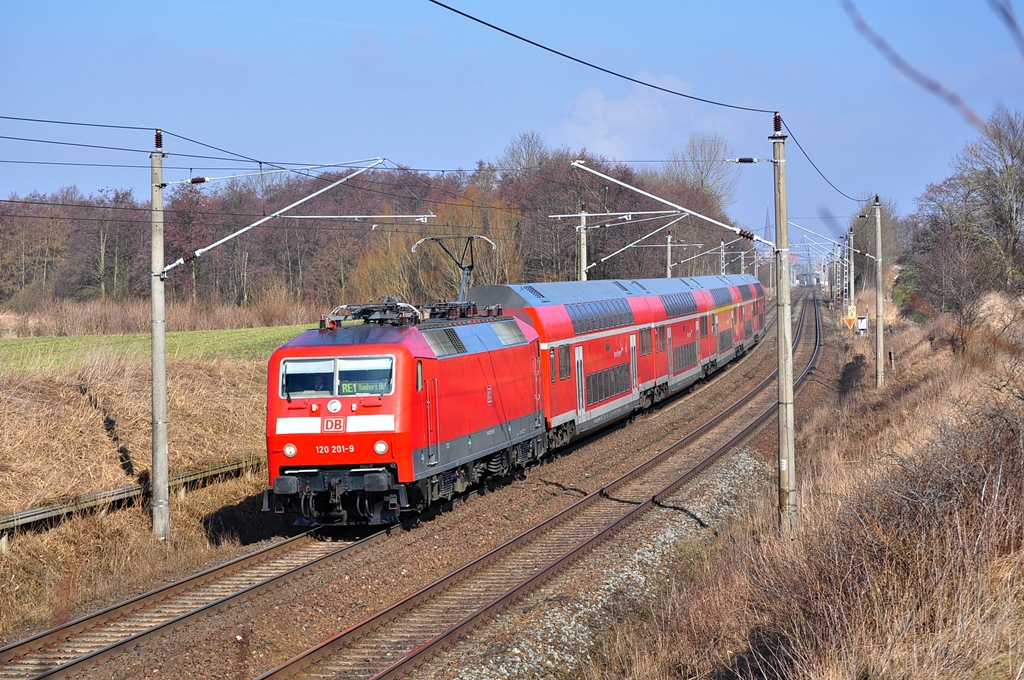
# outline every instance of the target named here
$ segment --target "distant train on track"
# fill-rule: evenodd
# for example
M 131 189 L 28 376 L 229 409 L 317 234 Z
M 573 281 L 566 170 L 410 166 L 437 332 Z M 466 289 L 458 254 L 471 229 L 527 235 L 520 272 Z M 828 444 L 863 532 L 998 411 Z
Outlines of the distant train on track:
M 470 303 L 440 303 L 420 309 L 396 300 L 339 307 L 321 319 L 321 328 L 306 331 L 274 352 L 270 358 L 267 403 L 267 443 L 269 478 L 276 512 L 296 512 L 309 519 L 347 524 L 390 524 L 492 477 L 504 476 L 589 431 L 647 408 L 703 378 L 750 349 L 765 333 L 764 289 L 753 276 L 733 275 L 690 278 L 590 281 L 481 286 L 469 290 Z

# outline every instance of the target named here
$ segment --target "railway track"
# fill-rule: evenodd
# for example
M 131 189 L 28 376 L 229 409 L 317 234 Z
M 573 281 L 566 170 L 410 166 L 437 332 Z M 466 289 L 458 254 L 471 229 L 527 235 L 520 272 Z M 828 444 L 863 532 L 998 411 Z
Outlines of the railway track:
M 605 487 L 590 494 L 557 515 L 378 614 L 321 643 L 261 676 L 260 680 L 287 678 L 392 678 L 404 675 L 476 626 L 569 565 L 573 561 L 632 522 L 700 474 L 719 457 L 757 431 L 775 412 L 775 402 L 757 405 L 751 418 L 751 403 L 774 380 L 771 375 L 721 415 Z M 678 454 L 729 418 L 739 417 L 748 422 L 725 443 L 695 463 Z M 814 308 L 814 349 L 798 381 L 802 382 L 817 360 L 820 343 L 820 321 L 816 300 L 804 301 L 796 341 L 800 340 L 808 304 Z
M 265 589 L 299 576 L 305 571 L 369 546 L 384 536 L 387 532 L 380 532 L 358 541 L 332 542 L 317 540 L 315 528 L 302 534 L 225 564 L 0 649 L 0 679 L 46 678 L 67 676 L 134 647 L 154 635 L 162 635 L 199 617 L 211 614 L 244 598 L 256 596 Z
M 303 572 L 345 557 L 386 537 L 387 532 L 380 532 L 355 543 L 329 543 L 314 540 L 308 533 L 269 547 L 261 551 L 6 647 L 0 650 L 0 678 L 46 678 L 67 677 L 86 670 L 107 659 L 125 653 L 154 636 L 165 635 L 177 628 L 299 577 Z M 523 580 L 522 575 L 553 561 L 561 548 L 555 547 L 514 565 L 513 578 L 477 587 L 483 599 L 494 599 L 489 593 Z M 597 513 L 584 523 L 583 535 L 596 535 L 600 527 L 608 523 L 610 517 Z M 481 558 L 474 565 L 511 550 L 510 544 Z M 516 545 L 545 530 L 544 525 L 512 542 Z M 451 604 L 442 599 L 437 601 L 442 612 L 451 613 Z M 608 498 L 618 508 L 633 501 Z M 708 423 L 695 436 L 707 431 L 714 423 Z M 762 390 L 771 379 L 770 375 L 758 388 Z M 613 485 L 603 489 L 601 493 L 610 493 Z

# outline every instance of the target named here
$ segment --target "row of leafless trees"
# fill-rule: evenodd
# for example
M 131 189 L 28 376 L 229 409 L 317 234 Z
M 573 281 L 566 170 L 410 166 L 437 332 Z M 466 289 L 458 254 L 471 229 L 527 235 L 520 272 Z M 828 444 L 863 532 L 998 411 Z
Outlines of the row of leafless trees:
M 169 279 L 169 296 L 179 301 L 249 304 L 271 291 L 326 304 L 395 295 L 418 302 L 455 296 L 460 270 L 435 243 L 411 251 L 412 245 L 425 236 L 474 234 L 488 237 L 497 248 L 475 246 L 474 283 L 575 279 L 578 269 L 577 219 L 551 219 L 549 215 L 659 210 L 665 206 L 569 166 L 579 157 L 598 170 L 722 221 L 734 179 L 723 159 L 730 154 L 722 138 L 701 135 L 663 167 L 636 169 L 582 152 L 550 148 L 533 132 L 515 138 L 496 162 L 480 162 L 473 171 L 430 173 L 401 168 L 368 172 L 302 205 L 294 214 L 327 216 L 364 215 L 366 219 L 274 219 L 173 271 Z M 16 195 L 0 203 L 0 304 L 25 311 L 55 298 L 125 300 L 148 295 L 150 260 L 150 207 L 127 191 L 103 191 L 87 196 L 73 187 L 49 194 Z M 176 185 L 166 194 L 165 241 L 168 262 L 193 252 L 320 188 L 341 175 L 330 173 L 314 177 L 295 174 L 283 179 L 248 178 L 221 185 Z M 590 217 L 588 262 L 595 262 L 663 225 L 662 221 Z M 589 271 L 590 278 L 664 276 L 665 248 L 631 248 Z M 690 218 L 642 243 L 662 247 L 670 230 L 676 243 L 716 243 L 721 233 Z M 678 268 L 680 276 L 718 272 L 718 259 L 708 255 Z M 436 215 L 424 222 L 386 215 Z M 459 254 L 462 248 L 453 242 L 448 245 Z
M 1005 292 L 1015 296 L 1024 293 L 1024 251 L 1021 239 L 1024 226 L 1024 116 L 1021 112 L 1002 109 L 992 115 L 979 139 L 969 144 L 953 159 L 951 175 L 939 183 L 930 185 L 918 199 L 917 211 L 902 221 L 900 233 L 901 266 L 898 293 L 905 296 L 909 305 L 927 311 L 934 309 L 953 316 L 958 324 L 958 340 L 962 343 L 977 320 L 983 294 L 994 291 Z

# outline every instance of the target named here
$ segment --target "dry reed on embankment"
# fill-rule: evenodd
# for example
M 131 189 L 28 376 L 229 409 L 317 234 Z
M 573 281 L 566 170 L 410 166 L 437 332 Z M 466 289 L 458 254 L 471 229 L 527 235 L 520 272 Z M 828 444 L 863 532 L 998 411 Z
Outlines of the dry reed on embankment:
M 24 530 L 9 537 L 7 552 L 0 552 L 0 645 L 145 590 L 241 552 L 247 544 L 280 534 L 288 528 L 277 515 L 258 512 L 266 474 L 257 472 L 205 488 L 171 496 L 172 539 L 160 542 L 152 536 L 149 505 L 73 517 L 48 530 Z M 112 489 L 147 478 L 152 463 L 149 360 L 127 358 L 109 347 L 83 343 L 83 355 L 70 362 L 63 356 L 33 362 L 31 370 L 0 370 L 0 504 L 0 514 L 75 498 L 88 492 Z M 266 381 L 266 359 L 186 359 L 168 358 L 169 456 L 170 474 L 203 469 L 220 463 L 249 459 L 263 460 Z
M 152 462 L 150 366 L 147 362 L 133 361 L 97 352 L 76 366 L 59 365 L 30 372 L 0 372 L 0 484 L 0 515 L 72 499 L 88 493 L 110 490 L 147 478 Z M 168 405 L 173 417 L 168 429 L 170 474 L 203 469 L 214 465 L 261 456 L 263 448 L 266 367 L 261 361 L 204 360 L 168 359 Z
M 0 312 L 0 338 L 126 334 L 151 332 L 152 312 L 149 299 L 137 299 L 118 301 L 77 301 L 66 299 L 51 299 L 40 303 L 32 310 L 20 312 L 12 311 Z M 293 300 L 284 290 L 276 289 L 265 293 L 251 304 L 246 305 L 182 302 L 168 302 L 165 312 L 167 328 L 176 331 L 208 330 L 304 324 L 314 324 L 322 313 L 328 312 L 330 307 L 300 300 Z
M 675 575 L 660 598 L 603 638 L 596 661 L 584 670 L 585 677 L 666 678 L 1017 678 L 1024 669 L 1024 427 L 1024 361 L 1024 340 L 1003 324 L 994 334 L 979 333 L 968 355 L 953 355 L 940 329 L 908 329 L 888 340 L 899 356 L 899 366 L 882 390 L 875 390 L 871 337 L 847 346 L 845 369 L 831 403 L 823 403 L 798 431 L 797 453 L 801 474 L 801 526 L 790 538 L 778 538 L 773 483 L 769 479 L 745 523 L 682 553 Z
M 260 512 L 260 496 L 267 483 L 263 474 L 249 472 L 238 478 L 183 494 L 170 495 L 171 539 L 159 542 L 152 534 L 148 505 L 78 516 L 47 531 L 21 532 L 10 539 L 8 552 L 0 552 L 0 646 L 88 613 L 244 553 L 248 545 L 275 535 L 282 536 L 290 529 L 280 515 Z

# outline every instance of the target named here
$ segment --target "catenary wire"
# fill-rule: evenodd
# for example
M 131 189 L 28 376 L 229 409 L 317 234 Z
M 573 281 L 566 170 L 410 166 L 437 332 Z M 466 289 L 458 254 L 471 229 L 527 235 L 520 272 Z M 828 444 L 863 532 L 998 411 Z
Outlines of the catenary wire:
M 480 24 L 538 48 L 593 69 L 636 84 L 688 99 L 717 106 L 739 110 L 762 113 L 774 113 L 774 110 L 769 110 L 730 104 L 686 94 L 637 79 L 625 75 L 559 51 L 473 16 L 436 0 L 427 0 L 445 9 Z
M 858 199 L 848 195 L 842 191 L 834 184 L 829 180 L 813 161 L 804 149 L 784 119 L 780 116 L 780 120 L 794 142 L 803 155 L 815 170 L 830 187 L 842 196 L 848 199 L 860 203 L 865 199 Z
M 39 119 L 0 115 L 0 119 L 61 125 L 146 131 L 160 129 L 165 135 L 228 154 L 233 158 L 171 152 L 165 152 L 166 156 L 174 157 L 229 161 L 241 159 L 287 171 L 312 179 L 323 180 L 323 178 L 287 166 L 308 166 L 310 163 L 300 163 L 261 161 L 252 157 L 215 146 L 161 128 Z M 684 94 L 626 76 L 552 49 L 455 9 L 435 0 L 428 1 L 510 36 L 573 61 L 623 79 L 670 94 L 714 105 L 755 112 L 773 113 L 769 110 L 737 106 Z M 149 154 L 149 150 L 0 135 L 0 139 L 75 147 Z M 802 154 L 814 169 L 831 188 L 847 199 L 859 202 L 864 199 L 853 198 L 840 189 L 817 167 L 784 119 L 783 124 Z M 0 160 L 0 163 L 122 168 L 145 167 L 113 164 L 65 163 L 35 161 Z M 453 170 L 421 169 L 404 168 L 395 163 L 395 169 L 410 172 L 471 172 L 461 168 Z M 673 159 L 663 160 L 637 160 L 615 161 L 622 164 L 661 163 L 679 162 Z M 713 162 L 688 159 L 683 162 Z M 221 168 L 200 168 L 216 170 Z M 493 168 L 499 172 L 505 169 Z M 172 169 L 187 169 L 180 167 Z
M 17 121 L 76 126 L 91 127 L 113 129 L 140 130 L 146 131 L 156 129 L 151 127 L 132 126 L 109 124 L 101 124 L 70 121 L 63 121 L 22 117 L 0 115 L 0 119 Z
M 739 110 L 761 113 L 777 113 L 772 110 L 741 106 L 689 95 L 644 81 L 633 78 L 559 51 L 534 41 L 473 16 L 436 0 L 427 0 L 431 3 L 499 32 L 543 50 L 585 66 L 627 81 L 665 93 L 716 106 Z M 802 154 L 831 188 L 844 197 L 855 201 L 859 200 L 848 195 L 837 188 L 820 170 L 800 144 L 787 125 L 786 128 L 790 133 Z

